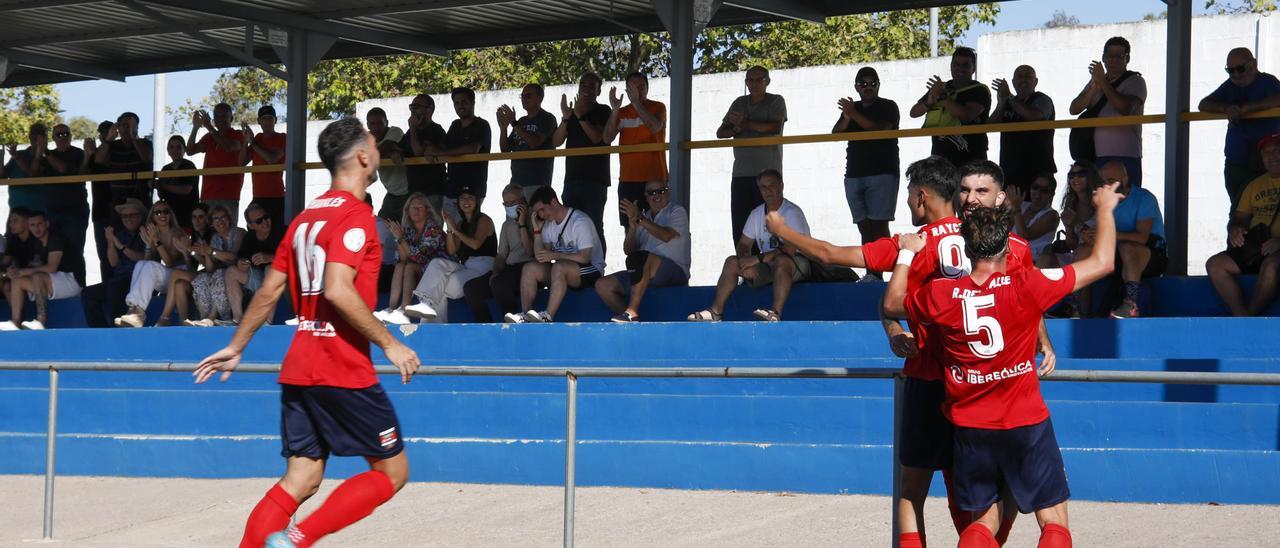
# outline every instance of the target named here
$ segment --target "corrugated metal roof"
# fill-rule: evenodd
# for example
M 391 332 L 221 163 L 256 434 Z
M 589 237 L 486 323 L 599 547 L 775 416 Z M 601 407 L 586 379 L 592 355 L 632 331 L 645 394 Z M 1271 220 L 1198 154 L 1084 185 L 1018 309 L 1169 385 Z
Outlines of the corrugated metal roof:
M 409 40 L 458 49 L 631 33 L 633 29 L 660 31 L 664 28 L 649 0 L 201 0 L 197 3 L 174 0 L 135 0 L 171 20 L 160 22 L 128 5 L 128 0 L 0 0 L 0 15 L 6 31 L 0 37 L 0 56 L 8 51 L 51 61 L 24 59 L 2 84 L 6 87 L 83 80 L 85 76 L 55 71 L 89 69 L 128 76 L 193 69 L 241 66 L 246 63 L 170 26 L 169 21 L 205 34 L 237 50 L 244 51 L 245 24 L 256 24 L 254 55 L 267 62 L 280 62 L 275 51 L 267 45 L 261 21 L 245 21 L 240 14 L 254 10 L 269 10 L 284 22 L 304 28 L 303 18 L 387 33 Z M 749 0 L 748 4 L 802 7 L 827 16 L 886 10 L 969 3 L 956 0 Z M 354 40 L 342 35 L 326 55 L 326 59 L 402 53 L 395 48 Z M 716 26 L 775 21 L 782 17 L 758 11 L 726 6 L 719 9 L 709 25 Z M 52 71 L 40 64 L 63 65 Z

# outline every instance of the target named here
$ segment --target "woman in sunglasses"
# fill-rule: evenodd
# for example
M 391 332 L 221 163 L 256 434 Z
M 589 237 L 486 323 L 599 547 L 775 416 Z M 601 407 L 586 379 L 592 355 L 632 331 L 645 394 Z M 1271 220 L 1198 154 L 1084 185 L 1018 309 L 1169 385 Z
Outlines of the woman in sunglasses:
M 1104 184 L 1094 164 L 1083 159 L 1072 164 L 1067 173 L 1068 188 L 1061 202 L 1060 218 L 1063 229 L 1045 253 L 1037 256 L 1037 268 L 1057 268 L 1074 262 L 1077 250 L 1082 242 L 1092 246 L 1092 241 L 1087 241 L 1086 233 L 1095 226 L 1094 210 L 1092 204 L 1092 192 Z M 1059 317 L 1080 317 L 1082 311 L 1088 310 L 1088 290 L 1082 290 L 1068 296 L 1053 315 Z
M 189 319 L 189 300 L 192 294 L 191 282 L 203 266 L 203 261 L 200 250 L 206 249 L 214 234 L 211 224 L 208 204 L 198 203 L 192 209 L 189 222 L 191 228 L 178 236 L 175 240 L 175 244 L 185 263 L 171 271 L 167 285 L 165 305 L 154 326 L 166 326 L 171 324 L 170 316 L 176 307 L 178 314 L 178 322 L 184 322 Z
M 155 293 L 165 290 L 170 272 L 174 267 L 184 264 L 184 260 L 174 242 L 182 232 L 177 222 L 173 210 L 168 202 L 161 200 L 154 204 L 148 213 L 145 223 L 140 229 L 140 234 L 145 246 L 145 254 L 144 259 L 135 263 L 130 283 L 130 290 L 125 299 L 125 304 L 129 307 L 127 313 L 114 319 L 114 324 L 118 327 L 142 327 L 146 317 L 146 309 Z
M 197 309 L 202 319 L 198 320 L 184 320 L 182 324 L 191 326 L 212 327 L 219 320 L 227 320 L 231 318 L 231 311 L 226 289 L 224 269 L 236 263 L 239 251 L 246 234 L 245 228 L 234 227 L 230 210 L 220 204 L 210 207 L 209 216 L 214 231 L 208 243 L 193 246 L 197 260 L 203 265 L 203 270 L 195 275 L 190 282 Z

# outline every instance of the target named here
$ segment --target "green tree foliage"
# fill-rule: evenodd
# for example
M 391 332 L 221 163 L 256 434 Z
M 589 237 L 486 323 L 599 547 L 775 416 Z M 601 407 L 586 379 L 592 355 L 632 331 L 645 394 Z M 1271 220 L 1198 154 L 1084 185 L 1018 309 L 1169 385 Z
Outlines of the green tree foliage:
M 71 131 L 73 143 L 79 146 L 79 142 L 86 138 L 97 136 L 97 127 L 99 122 L 91 119 L 85 116 L 75 116 L 65 121 Z
M 1205 4 L 1205 8 L 1213 13 L 1220 14 L 1254 13 L 1259 14 L 1276 11 L 1278 7 L 1278 0 L 1206 0 Z
M 52 85 L 40 85 L 20 88 L 8 88 L 0 89 L 0 142 L 6 144 L 27 143 L 30 126 L 36 123 L 53 124 L 59 120 L 59 95 Z
M 419 93 L 444 93 L 459 85 L 482 90 L 513 88 L 532 81 L 552 85 L 574 83 L 583 71 L 594 71 L 607 80 L 619 80 L 636 69 L 657 78 L 670 73 L 670 51 L 663 35 L 628 35 L 455 51 L 446 57 L 407 55 L 322 61 L 309 75 L 309 108 L 312 118 L 330 118 L 354 112 L 356 103 L 373 98 L 407 96 Z M 928 56 L 929 22 L 928 10 L 908 10 L 830 18 L 825 26 L 798 21 L 708 29 L 699 35 L 695 44 L 695 74 L 740 71 L 757 64 L 776 69 L 831 64 L 847 64 Z M 174 129 L 189 127 L 191 111 L 221 101 L 232 105 L 239 120 L 251 120 L 259 104 L 284 102 L 285 83 L 252 66 L 223 72 L 208 97 L 180 108 L 174 118 Z M 993 24 L 1000 10 L 996 2 L 940 8 L 939 48 L 945 53 L 953 49 L 960 37 L 976 23 Z

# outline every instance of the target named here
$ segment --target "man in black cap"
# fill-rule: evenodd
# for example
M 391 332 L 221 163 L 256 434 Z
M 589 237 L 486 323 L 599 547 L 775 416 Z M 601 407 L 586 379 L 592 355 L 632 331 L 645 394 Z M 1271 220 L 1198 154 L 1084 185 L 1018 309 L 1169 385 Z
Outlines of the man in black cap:
M 240 165 L 246 165 L 251 159 L 254 166 L 276 164 L 283 164 L 286 153 L 286 135 L 275 130 L 276 112 L 273 106 L 265 105 L 258 110 L 258 121 L 262 131 L 256 137 L 248 124 L 242 124 L 243 141 L 244 145 L 240 150 Z M 285 190 L 282 171 L 251 173 L 253 201 L 261 204 L 278 226 L 284 226 Z

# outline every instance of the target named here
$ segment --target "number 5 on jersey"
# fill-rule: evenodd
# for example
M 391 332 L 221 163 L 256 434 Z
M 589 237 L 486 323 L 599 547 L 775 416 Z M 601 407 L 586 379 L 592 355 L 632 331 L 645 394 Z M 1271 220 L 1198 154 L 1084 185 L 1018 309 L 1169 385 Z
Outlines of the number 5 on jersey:
M 968 342 L 968 346 L 975 356 L 983 358 L 993 358 L 1004 349 L 1004 341 L 1001 327 L 997 319 L 992 316 L 980 316 L 979 311 L 995 307 L 995 296 L 990 294 L 969 297 L 961 299 L 964 315 L 964 328 L 967 335 L 985 336 L 987 342 L 984 343 L 981 339 Z
M 312 225 L 308 223 L 302 223 L 296 228 L 292 244 L 301 288 L 300 295 L 315 295 L 323 292 L 324 286 L 324 269 L 326 262 L 326 252 L 322 247 L 315 245 L 319 233 L 328 221 L 319 221 Z

